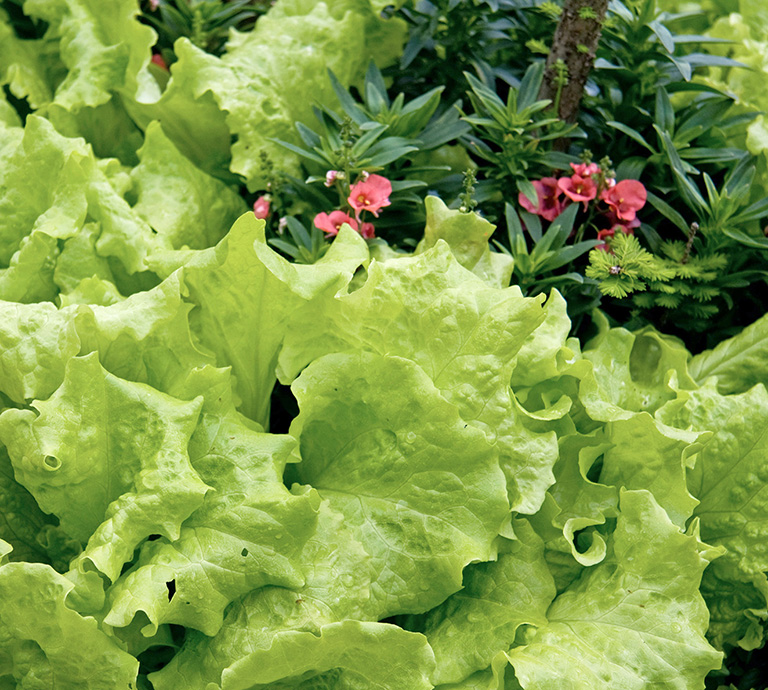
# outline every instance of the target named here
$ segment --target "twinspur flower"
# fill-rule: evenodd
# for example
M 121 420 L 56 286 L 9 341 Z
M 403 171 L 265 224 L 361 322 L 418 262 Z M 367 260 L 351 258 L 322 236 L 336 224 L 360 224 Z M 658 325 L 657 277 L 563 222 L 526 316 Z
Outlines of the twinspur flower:
M 647 193 L 645 187 L 638 180 L 622 180 L 615 185 L 603 191 L 600 196 L 601 200 L 605 201 L 616 215 L 619 221 L 634 221 L 636 217 L 636 212 L 642 208 L 645 204 L 647 199 Z
M 330 212 L 330 214 L 323 212 L 317 214 L 314 219 L 314 225 L 329 236 L 333 236 L 337 235 L 340 228 L 345 223 L 351 226 L 354 230 L 358 230 L 358 224 L 356 220 L 340 210 Z
M 351 187 L 348 202 L 353 209 L 357 212 L 358 216 L 361 211 L 370 211 L 374 216 L 378 217 L 378 213 L 381 208 L 391 204 L 389 197 L 392 191 L 392 186 L 390 181 L 381 175 L 371 174 L 364 179 L 358 182 Z
M 589 201 L 596 198 L 598 190 L 596 184 L 591 175 L 582 175 L 575 173 L 570 177 L 563 177 L 558 180 L 558 187 L 567 197 L 576 202 L 583 202 L 585 211 Z
M 538 199 L 538 203 L 534 206 L 525 194 L 519 192 L 518 199 L 519 203 L 527 210 L 531 213 L 542 216 L 545 220 L 552 221 L 564 210 L 565 204 L 559 198 L 562 192 L 558 185 L 558 180 L 553 177 L 546 177 L 539 180 L 532 181 L 532 184 L 536 190 Z
M 336 180 L 344 180 L 345 176 L 344 172 L 340 171 L 332 170 L 327 170 L 325 178 L 324 186 L 328 188 L 332 187 Z
M 254 215 L 258 219 L 267 219 L 270 213 L 271 197 L 268 195 L 261 195 L 255 202 L 253 208 Z
M 576 175 L 583 177 L 587 177 L 601 173 L 601 168 L 595 163 L 570 163 L 570 165 Z

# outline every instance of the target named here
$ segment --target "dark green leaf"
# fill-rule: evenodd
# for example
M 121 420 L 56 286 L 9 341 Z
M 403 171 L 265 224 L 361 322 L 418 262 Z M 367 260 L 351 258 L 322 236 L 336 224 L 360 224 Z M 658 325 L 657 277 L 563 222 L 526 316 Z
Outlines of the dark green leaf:
M 605 124 L 620 131 L 639 143 L 652 153 L 655 153 L 655 151 L 639 132 L 617 121 L 609 121 Z
M 689 229 L 689 225 L 680 213 L 656 195 L 649 191 L 647 197 L 648 202 L 658 211 L 675 225 L 687 236 Z
M 329 161 L 317 154 L 306 150 L 287 142 L 271 138 L 269 139 L 280 145 L 309 160 L 311 160 L 325 166 L 329 166 Z
M 333 72 L 329 68 L 328 72 L 331 83 L 335 93 L 344 111 L 358 126 L 370 120 L 358 106 L 345 88 L 340 83 Z
M 573 225 L 579 208 L 579 204 L 571 204 L 558 216 L 553 220 L 543 237 L 536 244 L 531 254 L 541 256 L 550 251 L 558 251 L 565 243 L 573 231 Z
M 727 225 L 721 229 L 726 236 L 746 246 L 759 249 L 768 249 L 768 237 L 758 237 L 750 235 L 740 229 Z
M 533 206 L 537 207 L 539 203 L 538 194 L 534 185 L 529 180 L 521 179 L 517 183 L 518 191 L 522 193 L 529 201 Z
M 659 87 L 656 92 L 655 121 L 661 128 L 668 132 L 673 133 L 675 125 L 675 113 L 666 90 L 662 87 Z
M 594 249 L 600 242 L 597 240 L 588 240 L 564 247 L 558 251 L 553 253 L 540 267 L 542 271 L 551 271 L 561 267 L 573 261 L 580 256 Z
M 697 187 L 686 174 L 684 164 L 680 157 L 676 148 L 668 134 L 654 125 L 654 127 L 659 135 L 676 179 L 678 188 L 683 198 L 690 207 L 702 218 L 707 212 L 707 203 L 701 195 Z
M 369 85 L 376 90 L 387 107 L 391 104 L 387 94 L 387 89 L 381 72 L 373 61 L 370 61 L 365 78 L 365 88 L 367 94 Z
M 301 222 L 294 217 L 290 216 L 286 218 L 287 224 L 287 229 L 294 240 L 297 246 L 303 245 L 307 247 L 311 247 L 311 239 L 308 232 Z
M 526 211 L 521 211 L 519 214 L 529 234 L 535 243 L 538 243 L 542 238 L 542 225 L 539 217 Z
M 531 64 L 527 69 L 520 84 L 517 96 L 517 109 L 520 111 L 531 106 L 537 101 L 545 68 L 544 62 L 540 61 Z
M 675 50 L 675 42 L 670 31 L 662 24 L 657 19 L 648 23 L 647 25 L 655 35 L 668 53 L 673 54 Z
M 350 153 L 353 159 L 361 158 L 374 144 L 388 128 L 388 125 L 383 125 L 379 124 L 367 131 L 358 139 L 352 147 Z M 380 142 L 380 146 L 386 144 L 391 138 L 388 138 Z

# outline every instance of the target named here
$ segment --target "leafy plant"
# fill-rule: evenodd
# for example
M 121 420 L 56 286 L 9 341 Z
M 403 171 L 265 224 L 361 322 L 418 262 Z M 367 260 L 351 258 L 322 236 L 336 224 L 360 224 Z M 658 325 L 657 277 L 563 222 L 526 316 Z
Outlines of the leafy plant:
M 168 258 L 184 264 L 156 286 L 109 306 L 0 303 L 0 333 L 7 353 L 0 384 L 8 405 L 0 413 L 0 486 L 14 510 L 0 526 L 1 631 L 10 660 L 0 677 L 17 684 L 55 670 L 62 682 L 98 688 L 141 684 L 161 690 L 312 681 L 316 684 L 364 683 L 392 690 L 512 678 L 525 690 L 574 681 L 578 690 L 593 690 L 593 677 L 645 685 L 669 673 L 695 687 L 722 664 L 722 649 L 765 640 L 758 607 L 765 604 L 759 532 L 721 530 L 724 509 L 739 520 L 755 514 L 764 498 L 766 388 L 768 370 L 752 367 L 744 380 L 739 339 L 726 344 L 738 356 L 704 355 L 699 373 L 713 357 L 733 392 L 719 393 L 716 379 L 695 380 L 688 371 L 689 354 L 679 342 L 648 329 L 636 334 L 604 325 L 584 351 L 569 335 L 565 301 L 554 291 L 546 302 L 506 287 L 487 244 L 489 224 L 480 217 L 429 202 L 428 235 L 416 253 L 373 262 L 360 235 L 344 227 L 323 257 L 312 265 L 290 264 L 267 247 L 262 221 L 244 214 L 214 249 L 187 250 Z M 268 401 L 277 376 L 291 388 L 297 407 L 287 433 L 268 433 Z M 42 511 L 55 515 L 60 532 L 83 545 L 60 574 L 49 563 L 60 551 Z M 548 237 L 563 236 L 571 209 Z M 765 319 L 747 337 L 768 337 Z M 604 641 L 619 626 L 624 633 L 606 648 Z M 559 664 L 542 663 L 554 654 L 567 654 Z
M 616 238 L 610 245 L 617 259 L 594 252 L 590 258 L 591 266 L 587 275 L 601 279 L 601 291 L 614 297 L 623 298 L 638 290 L 648 290 L 631 298 L 634 318 L 627 322 L 636 326 L 651 320 L 688 333 L 713 331 L 713 320 L 725 313 L 724 328 L 730 328 L 730 313 L 737 301 L 747 313 L 759 313 L 759 307 L 750 309 L 755 293 L 749 286 L 768 280 L 768 242 L 759 228 L 758 221 L 768 215 L 768 202 L 762 199 L 749 203 L 755 172 L 754 158 L 745 152 L 714 149 L 710 159 L 720 163 L 729 156 L 739 155 L 738 163 L 727 172 L 720 190 L 707 172 L 702 173 L 683 159 L 669 133 L 656 126 L 662 151 L 667 160 L 679 195 L 678 210 L 683 203 L 688 207 L 687 220 L 673 205 L 674 201 L 649 192 L 648 201 L 685 239 L 662 239 L 658 231 L 672 234 L 657 223 L 656 230 L 646 229 L 654 253 L 653 257 L 629 240 Z M 700 173 L 706 190 L 704 197 L 691 175 Z M 699 160 L 710 155 L 705 151 L 693 152 L 690 160 Z M 622 272 L 618 275 L 608 275 L 615 264 Z
M 304 181 L 291 176 L 290 185 L 279 192 L 280 183 L 273 183 L 271 192 L 277 199 L 279 208 L 291 209 L 282 199 L 298 197 L 311 216 L 345 206 L 352 185 L 363 175 L 379 172 L 391 182 L 391 209 L 376 223 L 377 229 L 393 243 L 411 238 L 424 223 L 423 196 L 428 186 L 441 187 L 440 178 L 453 174 L 447 188 L 457 195 L 461 176 L 446 165 L 429 165 L 429 153 L 443 149 L 449 143 L 465 134 L 469 127 L 461 122 L 454 110 L 435 117 L 443 87 L 437 87 L 406 104 L 403 93 L 391 100 L 380 70 L 371 62 L 361 91 L 361 102 L 356 101 L 331 72 L 330 77 L 343 112 L 338 113 L 326 106 L 314 108 L 320 131 L 316 132 L 303 123 L 297 123 L 296 127 L 304 146 L 278 141 L 282 146 L 300 156 L 309 175 Z M 421 177 L 434 178 L 438 179 L 427 184 Z M 425 164 L 413 163 L 417 155 Z
M 284 217 L 284 229 L 281 234 L 287 232 L 292 241 L 288 241 L 282 237 L 270 238 L 269 243 L 293 259 L 296 263 L 305 264 L 312 264 L 319 260 L 326 252 L 329 246 L 325 241 L 322 231 L 313 224 L 308 230 L 298 219 L 291 217 Z
M 523 20 L 520 10 L 522 3 L 516 0 L 471 0 L 465 3 L 454 0 L 418 0 L 414 2 L 406 2 L 397 14 L 409 23 L 408 39 L 397 67 L 387 70 L 395 81 L 395 87 L 413 96 L 434 84 L 445 84 L 445 103 L 452 103 L 464 96 L 464 86 L 454 75 L 467 71 L 480 75 L 490 82 L 498 78 L 511 85 L 517 85 L 524 69 L 519 48 L 526 40 L 521 38 L 520 30 Z M 540 35 L 541 31 L 529 29 L 528 33 Z
M 505 211 L 509 250 L 504 244 L 494 240 L 496 247 L 502 252 L 511 255 L 514 259 L 513 282 L 519 285 L 526 296 L 549 292 L 553 287 L 567 295 L 572 291 L 568 289 L 574 285 L 583 286 L 592 282 L 579 271 L 571 271 L 557 275 L 557 270 L 567 266 L 596 246 L 598 240 L 586 240 L 570 244 L 566 242 L 575 233 L 574 224 L 579 208 L 577 204 L 571 205 L 554 220 L 544 233 L 538 216 L 525 211 L 519 213 L 507 202 Z M 529 251 L 526 231 L 533 245 Z M 596 306 L 593 301 L 590 307 Z
M 173 46 L 178 38 L 187 36 L 193 44 L 210 53 L 218 55 L 222 53 L 224 45 L 228 39 L 230 28 L 244 31 L 252 29 L 258 17 L 267 11 L 271 4 L 270 0 L 142 0 L 142 11 L 141 20 L 154 28 L 158 34 L 158 48 L 168 65 L 174 62 Z
M 548 100 L 537 100 L 544 69 L 543 63 L 537 62 L 528 68 L 519 88 L 510 88 L 505 102 L 488 86 L 469 74 L 464 74 L 471 88 L 469 99 L 474 111 L 463 115 L 463 120 L 472 125 L 473 134 L 468 137 L 470 151 L 486 163 L 479 169 L 482 176 L 478 187 L 487 189 L 479 196 L 498 199 L 503 191 L 518 189 L 532 199 L 537 198 L 529 179 L 553 168 L 565 168 L 574 159 L 552 150 L 548 145 L 554 140 L 573 135 L 576 131 L 576 125 L 568 125 L 545 111 L 552 103 Z

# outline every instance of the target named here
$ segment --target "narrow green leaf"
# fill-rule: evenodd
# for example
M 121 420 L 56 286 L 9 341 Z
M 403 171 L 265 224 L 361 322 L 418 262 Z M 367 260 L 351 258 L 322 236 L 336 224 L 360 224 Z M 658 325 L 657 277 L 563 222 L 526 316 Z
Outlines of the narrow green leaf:
M 645 147 L 650 153 L 656 153 L 656 152 L 640 133 L 633 129 L 617 121 L 607 121 L 606 124 L 611 127 L 620 131 L 628 136 L 638 143 Z

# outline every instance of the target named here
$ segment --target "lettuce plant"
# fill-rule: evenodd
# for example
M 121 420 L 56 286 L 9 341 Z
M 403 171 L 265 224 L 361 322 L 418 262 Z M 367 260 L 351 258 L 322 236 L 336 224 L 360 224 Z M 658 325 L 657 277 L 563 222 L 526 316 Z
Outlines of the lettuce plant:
M 382 2 L 315 3 L 287 0 L 265 15 L 252 35 L 234 37 L 220 59 L 177 40 L 178 61 L 162 94 L 146 72 L 152 36 L 133 20 L 128 1 L 101 7 L 76 0 L 26 0 L 24 10 L 48 24 L 42 36 L 5 35 L 0 54 L 9 91 L 32 106 L 23 123 L 10 100 L 0 113 L 0 687 L 92 690 L 342 688 L 408 690 L 662 688 L 678 690 L 761 682 L 758 663 L 740 679 L 730 675 L 756 659 L 768 629 L 767 511 L 768 321 L 765 316 L 713 349 L 692 355 L 679 340 L 652 329 L 613 328 L 598 311 L 589 343 L 572 339 L 566 301 L 558 291 L 509 288 L 511 275 L 556 267 L 577 206 L 565 210 L 522 262 L 488 247 L 495 226 L 469 208 L 452 210 L 436 196 L 426 198 L 423 236 L 412 252 L 397 252 L 342 223 L 333 240 L 306 263 L 290 263 L 268 245 L 265 227 L 221 170 L 242 174 L 253 190 L 261 189 L 259 150 L 310 107 L 279 91 L 280 77 L 295 64 L 307 81 L 325 73 L 325 62 L 342 62 L 345 84 L 359 78 L 375 36 L 385 52 L 398 42 L 399 27 L 380 17 Z M 349 202 L 351 212 L 385 214 L 390 190 L 376 179 L 371 194 Z M 287 60 L 322 26 L 341 33 L 302 63 Z M 104 122 L 124 123 L 129 111 L 136 117 L 124 138 L 105 147 Z M 292 414 L 276 423 L 273 393 L 277 384 Z M 584 179 L 563 183 L 572 194 L 586 196 Z M 253 81 L 253 61 L 261 55 L 263 72 Z M 510 240 L 520 243 L 523 228 L 513 225 Z M 319 97 L 334 88 L 318 82 Z
M 759 344 L 768 338 L 765 319 L 718 350 L 691 358 L 680 342 L 649 329 L 636 333 L 604 325 L 585 349 L 568 337 L 569 321 L 559 293 L 529 298 L 508 284 L 511 262 L 487 247 L 492 225 L 474 214 L 451 210 L 430 197 L 425 236 L 413 255 L 373 258 L 361 235 L 343 226 L 324 257 L 312 265 L 289 264 L 267 247 L 263 222 L 247 212 L 214 248 L 158 253 L 147 259 L 167 276 L 157 285 L 109 305 L 1 302 L 2 484 L 7 510 L 0 530 L 3 546 L 0 678 L 23 687 L 37 678 L 56 677 L 56 687 L 128 688 L 341 687 L 424 688 L 659 687 L 700 688 L 731 647 L 757 648 L 764 639 L 766 571 L 761 545 L 766 495 L 766 371 Z M 269 397 L 276 379 L 290 385 L 299 409 L 287 433 L 269 433 Z M 62 639 L 90 652 L 88 657 L 61 649 Z

